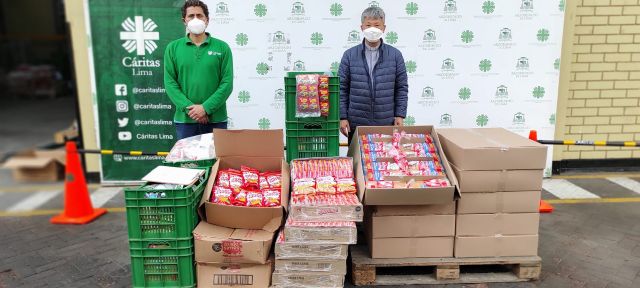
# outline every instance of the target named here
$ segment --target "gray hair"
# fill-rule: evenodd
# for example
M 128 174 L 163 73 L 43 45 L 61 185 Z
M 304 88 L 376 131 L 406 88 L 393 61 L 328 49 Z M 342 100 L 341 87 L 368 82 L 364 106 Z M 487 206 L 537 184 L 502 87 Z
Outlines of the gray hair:
M 385 13 L 382 8 L 378 7 L 370 7 L 365 9 L 362 13 L 361 19 L 361 23 L 364 23 L 366 18 L 381 19 L 384 23 L 385 19 Z

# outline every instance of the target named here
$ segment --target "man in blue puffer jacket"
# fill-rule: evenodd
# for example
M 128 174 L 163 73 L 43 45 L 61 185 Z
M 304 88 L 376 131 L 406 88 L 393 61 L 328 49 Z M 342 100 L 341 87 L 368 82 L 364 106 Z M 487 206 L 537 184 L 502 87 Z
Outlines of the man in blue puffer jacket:
M 407 73 L 403 57 L 399 50 L 383 42 L 381 38 L 386 27 L 384 10 L 377 7 L 369 7 L 362 12 L 361 27 L 365 38 L 362 43 L 345 51 L 339 68 L 340 86 L 340 130 L 350 141 L 357 126 L 402 126 L 407 113 L 408 91 Z

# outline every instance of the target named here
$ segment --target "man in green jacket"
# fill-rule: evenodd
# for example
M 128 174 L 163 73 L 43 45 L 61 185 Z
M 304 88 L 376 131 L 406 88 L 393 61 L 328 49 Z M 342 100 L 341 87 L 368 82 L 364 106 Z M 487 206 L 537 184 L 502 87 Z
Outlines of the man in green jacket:
M 181 139 L 210 132 L 214 129 L 227 129 L 227 117 L 226 101 L 233 90 L 233 73 L 232 54 L 228 44 L 218 39 L 211 37 L 209 33 L 204 32 L 208 23 L 209 12 L 206 4 L 201 1 L 193 0 L 186 0 L 182 8 L 182 18 L 189 32 L 185 37 L 172 41 L 166 48 L 164 56 L 164 83 L 167 94 L 175 106 L 176 110 L 174 117 L 178 139 Z

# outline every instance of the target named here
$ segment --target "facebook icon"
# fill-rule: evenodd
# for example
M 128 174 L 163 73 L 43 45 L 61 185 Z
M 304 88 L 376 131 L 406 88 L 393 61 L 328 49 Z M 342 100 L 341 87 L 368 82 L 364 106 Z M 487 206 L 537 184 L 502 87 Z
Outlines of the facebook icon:
M 118 96 L 127 96 L 127 88 L 126 84 L 115 84 L 115 95 Z

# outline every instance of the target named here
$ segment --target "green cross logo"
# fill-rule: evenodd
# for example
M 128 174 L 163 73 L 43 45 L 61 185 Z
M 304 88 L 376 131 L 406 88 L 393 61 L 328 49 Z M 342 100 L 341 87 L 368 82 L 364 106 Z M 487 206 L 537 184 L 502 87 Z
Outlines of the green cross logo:
M 533 89 L 532 93 L 533 97 L 537 99 L 543 98 L 545 94 L 545 88 L 541 86 L 537 86 Z
M 417 63 L 415 61 L 411 60 L 410 60 L 405 63 L 406 69 L 408 73 L 415 73 L 417 69 Z
M 555 125 L 556 121 L 556 114 L 554 113 L 552 114 L 551 114 L 548 120 L 549 120 L 550 125 Z
M 536 36 L 537 36 L 538 41 L 543 42 L 547 41 L 549 38 L 549 30 L 542 28 L 544 29 L 539 29 Z
M 412 116 L 407 116 L 404 120 L 404 125 L 407 126 L 414 126 L 415 124 L 415 118 Z
M 469 30 L 466 30 L 462 32 L 460 37 L 461 37 L 462 42 L 467 43 L 468 43 L 472 42 L 474 38 L 474 34 L 473 32 Z
M 332 71 L 334 75 L 337 75 L 339 68 L 340 63 L 336 61 L 337 62 L 332 62 L 330 67 L 330 71 Z
M 248 43 L 248 35 L 244 33 L 238 33 L 237 35 L 236 33 L 235 41 L 237 45 L 242 46 L 246 46 Z
M 330 7 L 330 14 L 333 16 L 338 16 L 342 15 L 343 9 L 342 5 L 338 3 L 333 3 Z
M 267 118 L 261 118 L 260 120 L 259 118 L 258 125 L 259 129 L 265 130 L 270 128 L 270 124 L 271 124 L 269 119 Z
M 250 92 L 243 90 L 238 93 L 238 98 L 239 102 L 243 103 L 247 103 L 249 102 L 251 97 L 250 96 Z
M 564 12 L 565 10 L 565 4 L 566 6 L 565 2 L 567 1 L 563 0 L 560 0 L 559 3 L 558 7 L 560 12 Z
M 267 12 L 267 8 L 265 4 L 259 3 L 254 6 L 254 11 L 255 15 L 259 17 L 263 17 L 266 16 Z
M 555 70 L 559 70 L 560 66 L 560 59 L 558 58 L 556 59 L 555 60 L 553 65 Z
M 323 36 L 322 34 L 318 32 L 313 32 L 310 38 L 312 44 L 315 45 L 321 45 L 323 42 Z
M 495 3 L 492 1 L 485 1 L 482 5 L 482 11 L 486 14 L 492 14 L 495 10 Z
M 464 88 L 460 88 L 458 95 L 461 100 L 466 100 L 470 99 L 471 95 L 471 89 L 467 87 L 462 87 Z
M 398 39 L 399 38 L 397 33 L 393 31 L 389 31 L 391 32 L 388 32 L 385 38 L 385 41 L 389 43 L 389 44 L 393 44 L 397 43 Z
M 256 72 L 260 75 L 265 75 L 269 72 L 270 68 L 267 63 L 261 62 L 257 64 L 256 68 Z
M 491 70 L 492 65 L 491 61 L 487 59 L 484 59 L 480 61 L 479 68 L 482 72 L 487 72 Z
M 483 127 L 487 125 L 489 120 L 488 116 L 484 114 L 481 114 L 476 117 L 476 125 L 479 127 Z
M 406 6 L 405 10 L 407 14 L 412 16 L 417 14 L 419 9 L 418 4 L 414 2 L 410 2 L 406 4 Z

